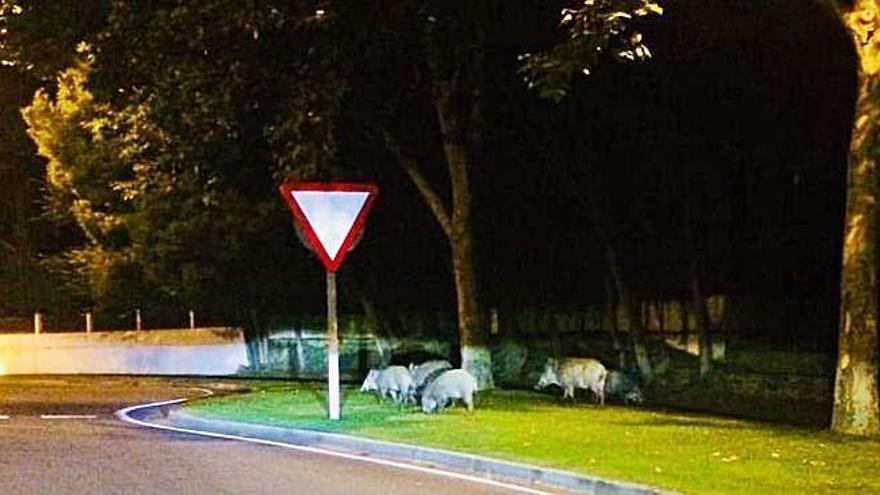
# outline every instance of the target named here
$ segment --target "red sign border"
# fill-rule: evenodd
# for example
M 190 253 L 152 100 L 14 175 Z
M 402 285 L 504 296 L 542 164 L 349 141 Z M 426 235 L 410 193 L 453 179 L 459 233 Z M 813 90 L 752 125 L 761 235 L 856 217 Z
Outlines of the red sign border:
M 309 182 L 291 182 L 279 185 L 279 191 L 292 213 L 296 222 L 301 228 L 328 273 L 336 272 L 363 228 L 368 214 L 378 193 L 378 188 L 375 184 L 338 182 L 329 183 Z M 335 259 L 331 259 L 316 234 L 301 208 L 293 197 L 293 191 L 326 191 L 367 192 L 368 196 L 346 237 L 340 247 Z

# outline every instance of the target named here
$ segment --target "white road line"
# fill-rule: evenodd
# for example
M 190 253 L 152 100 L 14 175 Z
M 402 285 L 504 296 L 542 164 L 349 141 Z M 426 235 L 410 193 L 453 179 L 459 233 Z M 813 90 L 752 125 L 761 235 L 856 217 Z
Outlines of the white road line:
M 60 419 L 93 419 L 97 418 L 97 415 L 85 414 L 86 415 L 66 414 L 43 414 L 39 416 L 42 419 L 47 419 L 51 420 Z
M 500 481 L 437 469 L 399 462 L 316 448 L 291 444 L 269 440 L 195 430 L 151 423 L 135 419 L 128 416 L 129 413 L 142 409 L 182 403 L 190 399 L 185 398 L 133 406 L 118 410 L 115 414 L 121 420 L 139 426 L 197 435 L 273 446 L 317 454 L 392 467 L 477 483 L 499 487 L 516 492 L 537 495 L 553 495 L 552 493 Z
M 10 418 L 10 416 L 6 415 L 0 415 L 0 420 L 9 420 Z

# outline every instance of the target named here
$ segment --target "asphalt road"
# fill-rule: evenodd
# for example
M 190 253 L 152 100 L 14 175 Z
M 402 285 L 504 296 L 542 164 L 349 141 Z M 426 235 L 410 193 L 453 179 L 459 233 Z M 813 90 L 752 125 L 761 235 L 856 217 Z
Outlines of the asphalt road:
M 6 377 L 0 377 L 0 491 L 3 495 L 26 494 L 330 494 L 358 495 L 377 494 L 506 494 L 514 492 L 498 487 L 273 447 L 140 428 L 120 421 L 112 413 L 127 405 L 198 395 L 191 386 L 205 385 L 195 381 L 118 377 Z

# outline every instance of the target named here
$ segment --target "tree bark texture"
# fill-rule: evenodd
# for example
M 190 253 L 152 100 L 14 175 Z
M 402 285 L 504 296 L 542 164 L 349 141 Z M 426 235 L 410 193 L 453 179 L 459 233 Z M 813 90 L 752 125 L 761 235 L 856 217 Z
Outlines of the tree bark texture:
M 482 324 L 477 296 L 473 256 L 473 238 L 471 230 L 471 194 L 468 173 L 470 164 L 460 110 L 456 107 L 455 92 L 452 88 L 440 86 L 434 102 L 443 142 L 443 150 L 447 165 L 452 195 L 452 206 L 448 208 L 440 195 L 424 176 L 416 160 L 404 151 L 390 132 L 385 133 L 386 145 L 423 197 L 447 238 L 451 250 L 453 274 L 456 292 L 458 327 L 462 366 L 476 377 L 480 389 L 494 388 L 491 359 L 487 345 L 487 332 Z
M 710 337 L 710 326 L 708 313 L 698 273 L 698 264 L 696 258 L 692 256 L 689 262 L 691 297 L 692 303 L 695 313 L 698 330 L 699 364 L 700 377 L 705 377 L 711 369 L 712 363 L 712 347 Z
M 642 381 L 646 384 L 650 383 L 653 379 L 653 370 L 645 341 L 643 319 L 634 295 L 622 281 L 618 281 L 617 288 L 620 298 L 620 302 L 629 320 L 632 344 L 636 362 Z
M 435 103 L 449 175 L 452 194 L 452 208 L 449 239 L 453 263 L 453 272 L 456 290 L 458 321 L 462 366 L 476 378 L 480 389 L 494 388 L 491 365 L 491 357 L 487 345 L 487 332 L 481 321 L 477 295 L 473 256 L 473 238 L 471 230 L 471 194 L 468 174 L 469 162 L 465 135 L 463 131 L 460 111 L 456 108 L 455 91 L 448 87 L 440 87 Z
M 859 57 L 859 90 L 848 162 L 846 210 L 842 265 L 840 321 L 832 428 L 836 432 L 866 436 L 880 434 L 880 410 L 878 406 L 878 295 L 877 276 L 878 194 L 880 187 L 877 165 L 880 160 L 880 18 L 880 0 L 857 0 L 852 11 L 843 15 L 843 20 L 851 32 Z

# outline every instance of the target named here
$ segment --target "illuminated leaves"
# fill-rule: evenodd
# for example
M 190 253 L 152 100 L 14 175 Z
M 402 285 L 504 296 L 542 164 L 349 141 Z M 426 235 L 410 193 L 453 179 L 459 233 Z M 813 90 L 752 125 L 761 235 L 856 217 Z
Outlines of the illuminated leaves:
M 860 0 L 855 3 L 853 10 L 844 15 L 844 20 L 852 33 L 859 53 L 863 72 L 867 75 L 873 75 L 880 74 L 880 1 L 874 0 Z
M 0 0 L 0 64 L 15 68 L 45 82 L 53 80 L 56 74 L 72 64 L 75 60 L 75 47 L 82 42 L 91 38 L 99 28 L 103 20 L 107 2 L 103 0 L 78 0 L 74 9 L 69 2 L 24 0 Z
M 578 74 L 590 75 L 603 57 L 626 61 L 643 61 L 653 56 L 639 29 L 641 19 L 660 15 L 664 12 L 660 5 L 650 0 L 584 0 L 575 8 L 562 9 L 561 25 L 567 29 L 567 37 L 549 51 L 535 54 L 524 54 L 519 58 L 523 63 L 521 71 L 530 88 L 535 89 L 542 97 L 558 101 L 570 91 L 573 77 Z
M 326 110 L 335 96 L 332 74 L 322 72 L 333 57 L 315 49 L 314 32 L 334 22 L 334 11 L 317 11 L 312 2 L 254 6 L 217 0 L 192 3 L 114 2 L 99 33 L 69 46 L 71 55 L 83 63 L 60 73 L 57 93 L 39 92 L 26 112 L 30 134 L 48 163 L 50 199 L 56 213 L 73 219 L 89 242 L 66 257 L 67 265 L 93 283 L 98 299 L 119 267 L 124 267 L 126 280 L 140 280 L 152 291 L 194 303 L 204 287 L 223 285 L 244 286 L 249 280 L 230 279 L 230 272 L 240 277 L 253 269 L 253 251 L 267 248 L 250 240 L 278 226 L 277 197 L 264 191 L 273 190 L 273 173 L 293 162 L 306 162 L 311 150 L 327 150 Z M 260 277 L 280 276 L 276 267 Z M 303 84 L 318 73 L 317 84 Z

